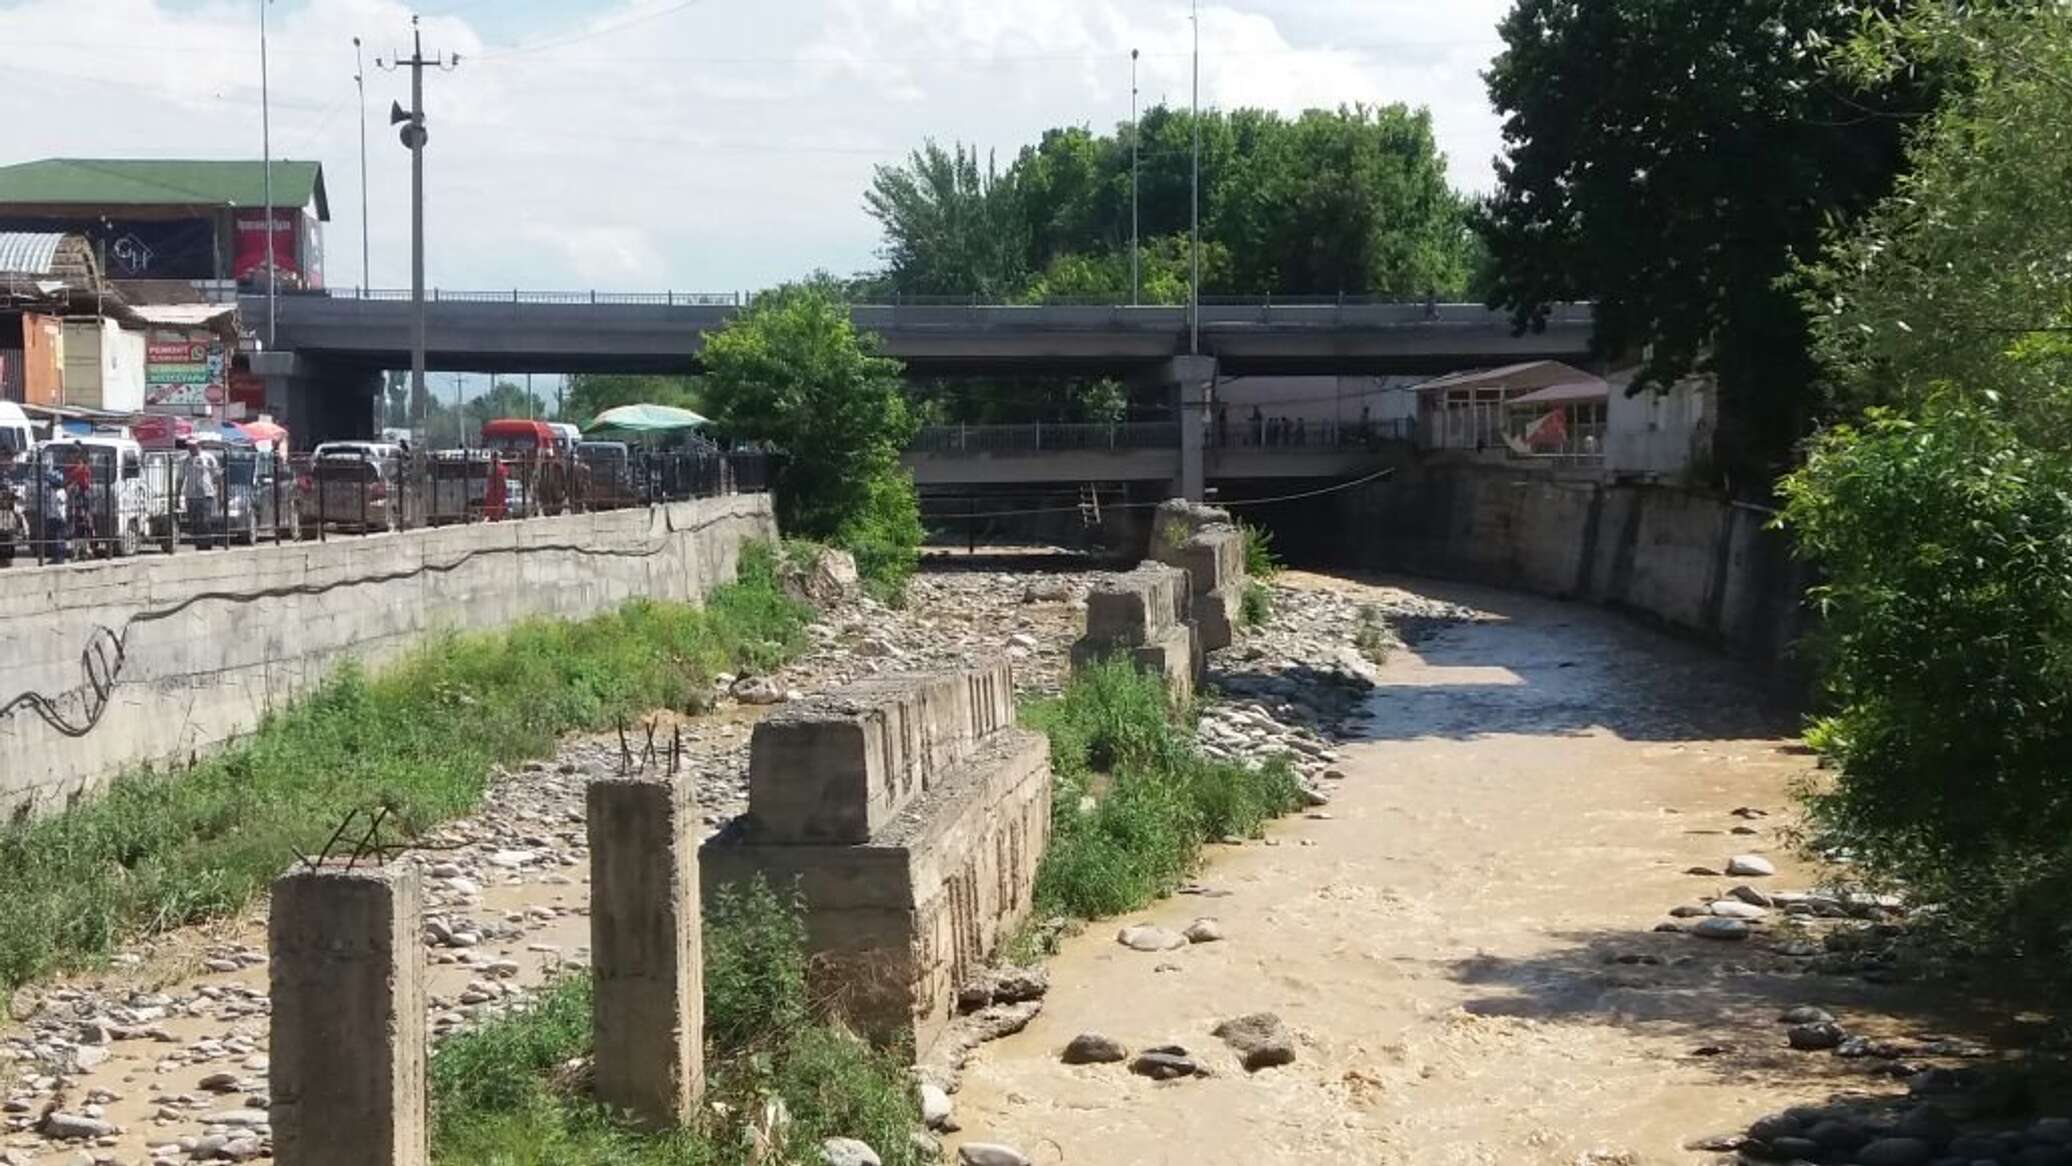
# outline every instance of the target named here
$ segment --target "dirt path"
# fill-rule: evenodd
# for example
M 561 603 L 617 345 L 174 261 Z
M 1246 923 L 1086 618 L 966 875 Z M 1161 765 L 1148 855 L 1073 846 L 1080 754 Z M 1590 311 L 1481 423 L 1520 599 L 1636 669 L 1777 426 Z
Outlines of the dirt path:
M 1683 873 L 1753 851 L 1777 862 L 1768 889 L 1806 889 L 1814 876 L 1785 852 L 1786 784 L 1809 764 L 1782 739 L 1792 722 L 1761 714 L 1735 669 L 1714 655 L 1594 610 L 1491 592 L 1418 586 L 1500 617 L 1448 628 L 1390 659 L 1371 702 L 1370 739 L 1344 749 L 1338 795 L 1327 810 L 1277 828 L 1265 842 L 1216 849 L 1201 882 L 1217 897 L 1182 895 L 1140 914 L 1091 926 L 1056 957 L 1046 1009 L 1025 1032 L 981 1051 L 956 1098 L 963 1139 L 1014 1143 L 1040 1163 L 1416 1163 L 1420 1165 L 1711 1161 L 1681 1148 L 1692 1136 L 1736 1129 L 1759 1113 L 1851 1088 L 1893 1090 L 1861 1061 L 1787 1051 L 1776 1013 L 1790 1004 L 1815 1003 L 1844 1014 L 1853 1031 L 1920 1035 L 1928 1022 L 1903 990 L 1810 973 L 1769 937 L 1729 944 L 1652 931 L 1672 906 L 1723 893 L 1738 880 Z M 1177 1042 L 1205 1061 L 1215 1076 L 1156 1084 L 1117 1065 L 1066 1067 L 1057 1054 L 1074 1035 L 1091 1029 L 1138 1048 Z M 1298 1061 L 1248 1076 L 1210 1031 L 1222 1018 L 1274 1010 L 1297 1033 Z M 1149 921 L 1178 928 L 1205 914 L 1222 920 L 1228 941 L 1145 955 L 1114 942 L 1119 925 Z M 1733 816 L 1744 805 L 1770 811 L 1764 819 Z M 1298 576 L 1295 586 L 1353 586 Z

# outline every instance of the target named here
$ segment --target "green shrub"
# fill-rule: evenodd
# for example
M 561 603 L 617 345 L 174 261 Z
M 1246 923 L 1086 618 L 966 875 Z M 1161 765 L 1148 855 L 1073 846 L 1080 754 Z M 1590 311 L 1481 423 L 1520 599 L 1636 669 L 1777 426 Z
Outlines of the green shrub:
M 1272 550 L 1272 536 L 1269 530 L 1240 520 L 1237 525 L 1241 534 L 1243 553 L 1246 573 L 1252 578 L 1263 581 L 1272 579 L 1284 569 L 1284 565 Z
M 544 755 L 562 732 L 606 727 L 657 708 L 684 708 L 705 698 L 716 673 L 769 667 L 801 649 L 810 612 L 782 595 L 768 547 L 745 550 L 737 583 L 716 589 L 703 608 L 641 601 L 583 622 L 530 621 L 498 633 L 438 637 L 377 676 L 348 665 L 295 706 L 268 716 L 250 738 L 186 769 L 141 769 L 118 778 L 101 797 L 61 814 L 0 827 L 0 990 L 103 956 L 126 938 L 237 911 L 301 852 L 315 851 L 350 810 L 387 805 L 398 831 L 422 830 L 474 807 L 494 765 Z
M 1825 713 L 1812 724 L 1807 739 L 1833 761 L 1833 781 L 1805 790 L 1818 841 L 1849 847 L 1861 872 L 1907 883 L 1962 940 L 2034 959 L 2066 976 L 2072 936 L 2063 907 L 2072 877 L 2072 784 L 2064 779 L 2064 759 L 2072 750 L 2072 459 L 2060 448 L 2036 448 L 1984 409 L 1932 407 L 1918 422 L 1873 410 L 1865 426 L 1837 428 L 1816 443 L 1805 466 L 1785 480 L 1783 523 L 1823 574 L 1811 597 L 1823 619 L 1815 639 Z
M 1256 628 L 1262 626 L 1271 619 L 1273 606 L 1271 589 L 1257 579 L 1248 579 L 1241 597 L 1240 625 L 1247 628 Z
M 859 575 L 870 594 L 884 602 L 898 604 L 904 601 L 905 587 L 917 569 L 924 533 L 912 478 L 902 471 L 877 478 L 869 484 L 865 508 L 838 528 L 833 540 L 855 556 Z
M 1173 715 L 1161 680 L 1117 659 L 1079 672 L 1061 697 L 1032 705 L 1023 715 L 1026 722 L 1046 733 L 1052 744 L 1054 779 L 1052 839 L 1038 871 L 1035 896 L 1039 914 L 1093 918 L 1133 910 L 1173 891 L 1197 868 L 1202 845 L 1218 836 L 1253 836 L 1271 819 L 1299 805 L 1298 780 L 1284 758 L 1257 769 L 1208 759 L 1195 748 L 1183 717 Z M 1103 791 L 1090 810 L 1082 809 L 1083 800 L 1098 789 Z
M 809 1014 L 806 977 L 806 934 L 797 893 L 782 898 L 759 876 L 746 885 L 732 884 L 718 889 L 706 917 L 702 952 L 707 1040 L 720 1050 L 739 1050 L 767 1037 L 787 1037 L 808 1022 Z
M 901 1055 L 872 1048 L 837 1025 L 814 1021 L 805 1005 L 806 953 L 799 909 L 759 881 L 726 895 L 705 923 L 708 1101 L 688 1128 L 660 1133 L 632 1129 L 595 1104 L 579 1071 L 593 1052 L 590 976 L 575 973 L 549 986 L 531 1006 L 448 1040 L 437 1049 L 430 1066 L 435 1158 L 446 1166 L 716 1166 L 750 1161 L 754 1139 L 751 1126 L 773 1098 L 792 1115 L 770 1161 L 813 1162 L 824 1136 L 854 1136 L 874 1146 L 887 1166 L 919 1166 L 907 1135 L 919 1120 Z M 767 991 L 777 1003 L 752 999 L 756 990 Z

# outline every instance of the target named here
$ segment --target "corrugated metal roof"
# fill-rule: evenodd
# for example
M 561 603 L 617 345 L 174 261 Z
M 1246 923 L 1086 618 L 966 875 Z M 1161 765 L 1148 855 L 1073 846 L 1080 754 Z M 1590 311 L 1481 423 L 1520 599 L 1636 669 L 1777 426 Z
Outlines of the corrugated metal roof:
M 1513 405 L 1530 404 L 1545 404 L 1605 400 L 1609 399 L 1609 386 L 1605 381 L 1593 380 L 1552 385 L 1510 398 L 1508 403 Z
M 261 161 L 76 159 L 56 158 L 0 167 L 0 204 L 82 205 L 223 206 L 258 207 L 265 205 L 266 167 Z M 314 201 L 319 219 L 330 219 L 320 162 L 275 159 L 271 165 L 274 206 L 300 208 Z
M 0 232 L 0 273 L 24 275 L 49 275 L 53 273 L 58 252 L 66 235 L 61 232 L 42 233 L 32 232 Z

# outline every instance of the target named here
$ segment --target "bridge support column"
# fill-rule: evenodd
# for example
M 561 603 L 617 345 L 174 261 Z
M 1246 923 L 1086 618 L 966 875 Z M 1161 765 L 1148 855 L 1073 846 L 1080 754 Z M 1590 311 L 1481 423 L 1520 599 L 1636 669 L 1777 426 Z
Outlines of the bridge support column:
M 1174 357 L 1163 366 L 1163 380 L 1175 388 L 1180 431 L 1181 473 L 1176 485 L 1178 495 L 1192 501 L 1203 501 L 1206 487 L 1205 452 L 1213 385 L 1216 379 L 1217 363 L 1214 357 L 1190 355 Z
M 266 412 L 291 432 L 296 448 L 305 450 L 324 440 L 367 439 L 378 433 L 375 410 L 381 398 L 381 378 L 377 372 L 328 361 L 314 360 L 295 351 L 255 352 L 251 357 L 251 371 L 263 379 L 266 389 Z

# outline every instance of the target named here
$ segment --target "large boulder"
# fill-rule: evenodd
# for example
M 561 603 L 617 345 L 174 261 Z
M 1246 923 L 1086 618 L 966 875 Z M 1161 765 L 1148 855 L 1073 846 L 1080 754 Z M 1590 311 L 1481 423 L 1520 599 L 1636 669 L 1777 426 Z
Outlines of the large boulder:
M 780 573 L 780 580 L 785 592 L 794 599 L 821 607 L 831 606 L 855 595 L 860 587 L 860 578 L 854 557 L 849 552 L 833 548 L 821 547 L 804 560 L 788 559 Z

